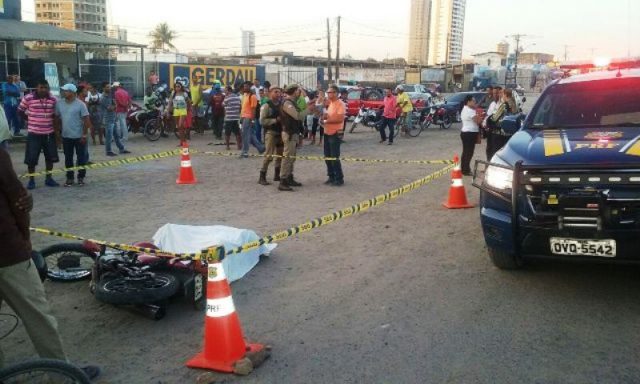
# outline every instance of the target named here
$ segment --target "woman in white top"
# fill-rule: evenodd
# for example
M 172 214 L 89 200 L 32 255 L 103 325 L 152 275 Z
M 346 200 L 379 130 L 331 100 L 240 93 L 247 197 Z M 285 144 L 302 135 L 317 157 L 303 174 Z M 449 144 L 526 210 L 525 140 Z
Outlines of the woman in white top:
M 482 121 L 482 117 L 476 113 L 476 102 L 472 95 L 467 95 L 464 100 L 463 104 L 464 106 L 461 112 L 462 127 L 461 132 L 461 137 L 463 148 L 461 159 L 461 170 L 463 174 L 468 176 L 472 175 L 470 165 L 471 160 L 473 156 L 475 147 L 479 133 L 479 125 Z

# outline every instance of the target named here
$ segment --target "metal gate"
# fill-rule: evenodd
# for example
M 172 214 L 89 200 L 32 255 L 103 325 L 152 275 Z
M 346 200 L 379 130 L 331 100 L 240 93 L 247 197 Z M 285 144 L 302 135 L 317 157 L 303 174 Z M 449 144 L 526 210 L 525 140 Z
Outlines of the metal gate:
M 291 84 L 298 84 L 302 85 L 305 89 L 315 89 L 319 81 L 318 78 L 318 73 L 317 69 L 313 69 L 303 70 L 297 69 L 281 68 L 278 72 L 278 85 L 283 86 Z

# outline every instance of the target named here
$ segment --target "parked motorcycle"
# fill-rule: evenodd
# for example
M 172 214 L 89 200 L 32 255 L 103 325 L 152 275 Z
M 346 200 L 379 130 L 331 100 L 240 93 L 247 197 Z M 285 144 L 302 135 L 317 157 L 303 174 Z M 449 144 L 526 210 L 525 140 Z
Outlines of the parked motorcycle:
M 163 257 L 141 253 L 120 251 L 86 241 L 81 244 L 75 243 L 62 243 L 44 249 L 40 252 L 46 261 L 46 274 L 51 280 L 62 281 L 75 281 L 91 277 L 90 290 L 99 301 L 116 305 L 131 305 L 157 320 L 165 316 L 168 299 L 175 296 L 183 296 L 189 300 L 197 310 L 203 310 L 206 304 L 206 286 L 207 268 L 205 262 Z M 137 247 L 158 249 L 152 243 L 135 243 Z
M 161 116 L 158 110 L 147 111 L 137 104 L 133 103 L 130 108 L 127 114 L 127 119 L 126 117 L 128 131 L 134 133 L 142 133 L 149 141 L 157 141 L 160 137 L 160 127 L 158 124 L 158 120 Z
M 423 129 L 427 129 L 431 124 L 435 124 L 440 125 L 440 129 L 448 129 L 453 125 L 453 120 L 444 107 L 442 103 L 437 105 L 433 105 L 423 111 L 420 122 Z
M 382 108 L 375 109 L 371 108 L 366 108 L 361 104 L 359 111 L 354 120 L 348 133 L 353 133 L 358 124 L 362 123 L 361 124 L 368 127 L 378 130 L 382 122 L 382 118 L 383 110 Z

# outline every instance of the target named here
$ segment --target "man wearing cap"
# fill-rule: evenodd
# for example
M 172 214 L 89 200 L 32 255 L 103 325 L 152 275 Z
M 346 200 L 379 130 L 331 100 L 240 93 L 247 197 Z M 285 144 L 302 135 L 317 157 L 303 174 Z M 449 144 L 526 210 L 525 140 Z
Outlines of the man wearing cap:
M 116 125 L 120 132 L 115 134 L 119 134 L 122 141 L 126 142 L 128 138 L 128 130 L 127 126 L 126 121 L 127 114 L 131 105 L 131 99 L 128 93 L 122 86 L 120 82 L 113 82 L 112 88 L 116 105 Z
M 294 179 L 293 172 L 297 146 L 300 134 L 302 130 L 302 123 L 310 111 L 313 107 L 313 103 L 308 104 L 305 110 L 301 110 L 297 105 L 297 101 L 300 96 L 300 90 L 299 86 L 294 84 L 287 87 L 285 91 L 286 97 L 282 105 L 280 116 L 282 127 L 282 140 L 284 145 L 283 154 L 284 158 L 282 162 L 281 179 L 278 189 L 282 191 L 293 191 L 292 186 L 298 187 L 303 185 Z
M 222 140 L 222 136 L 225 117 L 225 110 L 224 105 L 225 95 L 222 93 L 220 84 L 214 84 L 209 98 L 209 102 L 207 108 L 206 115 L 208 115 L 211 110 L 211 123 L 213 130 L 214 139 L 220 143 Z
M 66 84 L 60 89 L 63 93 L 63 99 L 56 104 L 56 116 L 61 127 L 63 145 L 63 149 L 65 157 L 65 167 L 70 168 L 74 167 L 74 152 L 77 159 L 78 166 L 85 166 L 87 162 L 86 140 L 88 130 L 91 124 L 88 110 L 85 104 L 76 98 L 77 87 L 72 84 Z M 67 171 L 66 177 L 65 188 L 74 185 L 74 171 Z M 86 174 L 86 169 L 82 169 L 78 171 L 78 185 L 83 186 Z
M 260 154 L 264 153 L 265 149 L 261 142 L 257 138 L 255 134 L 255 126 L 256 112 L 258 104 L 258 100 L 255 94 L 251 90 L 251 82 L 246 81 L 243 85 L 243 92 L 241 112 L 242 136 L 242 150 L 241 157 L 246 158 L 251 144 L 257 149 Z
M 260 110 L 260 122 L 265 130 L 265 143 L 266 147 L 265 158 L 260 174 L 258 183 L 262 185 L 269 185 L 266 179 L 266 176 L 270 162 L 273 161 L 273 155 L 282 156 L 284 147 L 282 139 L 282 128 L 280 116 L 280 109 L 281 89 L 277 87 L 270 88 L 269 98 L 262 106 Z M 274 181 L 280 181 L 280 174 L 282 157 L 275 158 L 275 170 Z

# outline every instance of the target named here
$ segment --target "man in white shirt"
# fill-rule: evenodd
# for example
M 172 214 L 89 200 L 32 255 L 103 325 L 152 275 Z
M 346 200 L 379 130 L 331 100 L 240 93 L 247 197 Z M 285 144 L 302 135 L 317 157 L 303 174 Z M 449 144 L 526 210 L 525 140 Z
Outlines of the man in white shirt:
M 492 116 L 499 107 L 502 93 L 502 87 L 497 86 L 493 88 L 493 100 L 490 104 L 486 112 L 486 116 L 483 121 L 482 126 L 484 130 L 484 136 L 487 140 L 486 151 L 487 161 L 490 161 L 490 157 L 492 145 L 492 136 L 491 129 L 487 125 L 488 118 Z

